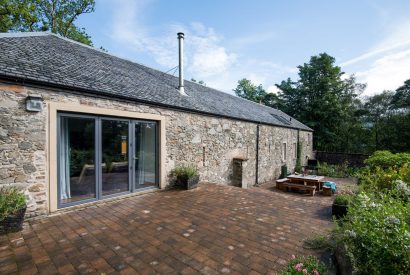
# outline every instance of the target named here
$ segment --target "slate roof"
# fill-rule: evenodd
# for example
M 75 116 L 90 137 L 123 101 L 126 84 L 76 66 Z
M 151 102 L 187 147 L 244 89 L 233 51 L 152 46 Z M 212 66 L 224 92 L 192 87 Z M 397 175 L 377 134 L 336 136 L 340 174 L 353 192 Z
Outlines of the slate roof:
M 218 116 L 290 128 L 295 128 L 311 131 L 313 130 L 287 115 L 279 110 L 262 105 L 204 86 L 185 80 L 185 91 L 188 96 L 181 95 L 178 91 L 178 78 L 162 72 L 125 59 L 120 58 L 74 41 L 49 33 L 0 33 L 0 79 L 2 79 L 47 86 L 65 88 L 82 92 L 137 101 L 155 105 Z

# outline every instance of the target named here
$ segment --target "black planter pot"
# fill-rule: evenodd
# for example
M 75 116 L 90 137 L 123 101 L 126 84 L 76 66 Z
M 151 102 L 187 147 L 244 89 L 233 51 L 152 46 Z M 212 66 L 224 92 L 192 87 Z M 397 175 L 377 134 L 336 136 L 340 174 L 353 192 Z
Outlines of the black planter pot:
M 332 207 L 332 215 L 333 215 L 338 219 L 342 218 L 346 215 L 348 210 L 348 206 L 344 205 L 333 204 Z
M 176 181 L 176 186 L 177 186 L 183 189 L 188 190 L 192 189 L 197 187 L 199 180 L 199 176 L 195 176 L 188 178 L 184 177 L 178 178 Z
M 26 205 L 25 207 L 19 210 L 16 214 L 5 217 L 5 219 L 1 221 L 0 222 L 0 234 L 5 234 L 7 233 L 20 231 L 22 229 L 22 225 L 23 223 L 26 210 Z
M 197 176 L 195 176 L 188 179 L 187 184 L 187 190 L 193 189 L 197 187 L 199 182 L 199 175 Z

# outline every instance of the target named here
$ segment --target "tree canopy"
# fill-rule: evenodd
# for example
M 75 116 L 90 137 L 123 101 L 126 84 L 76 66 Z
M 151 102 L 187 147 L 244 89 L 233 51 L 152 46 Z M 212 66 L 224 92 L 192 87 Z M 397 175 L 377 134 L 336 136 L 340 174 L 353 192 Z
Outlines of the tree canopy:
M 309 62 L 297 67 L 299 70 L 299 80 L 293 81 L 289 78 L 276 86 L 282 91 L 279 96 L 283 103 L 283 111 L 294 117 L 304 123 L 315 131 L 314 146 L 319 149 L 338 151 L 344 151 L 346 147 L 349 147 L 349 133 L 350 127 L 354 125 L 354 115 L 356 102 L 357 98 L 366 86 L 357 82 L 354 76 L 345 77 L 345 74 L 340 67 L 335 65 L 335 58 L 325 53 L 322 53 L 316 56 L 312 56 Z
M 86 33 L 85 29 L 77 26 L 75 22 L 80 15 L 93 12 L 95 8 L 95 0 L 5 0 L 0 0 L 0 32 L 17 31 L 49 31 L 88 45 L 92 45 L 91 37 Z
M 238 83 L 237 87 L 233 90 L 237 96 L 259 103 L 269 106 L 277 108 L 279 104 L 278 98 L 277 95 L 271 93 L 267 93 L 263 87 L 261 86 L 263 85 L 258 85 L 258 86 L 254 84 L 249 80 L 244 78 L 244 79 L 239 80 Z
M 344 73 L 341 68 L 335 65 L 335 59 L 326 53 L 324 53 L 311 57 L 310 61 L 298 67 L 299 73 L 299 80 L 293 80 L 289 78 L 276 85 L 282 91 L 278 94 L 268 94 L 261 85 L 257 86 L 245 79 L 240 80 L 237 87 L 234 91 L 238 96 L 276 108 L 280 109 L 286 113 L 304 123 L 315 131 L 314 147 L 320 149 L 338 151 L 343 150 L 351 144 L 348 136 L 351 128 L 356 127 L 356 123 L 354 115 L 358 101 L 357 97 L 361 93 L 365 86 L 356 82 L 354 76 L 344 77 Z

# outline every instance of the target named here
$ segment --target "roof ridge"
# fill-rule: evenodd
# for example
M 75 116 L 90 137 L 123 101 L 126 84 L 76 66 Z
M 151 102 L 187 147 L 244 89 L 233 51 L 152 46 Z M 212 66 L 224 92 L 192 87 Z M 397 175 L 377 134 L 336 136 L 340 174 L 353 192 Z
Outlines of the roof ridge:
M 42 36 L 46 36 L 52 34 L 48 32 L 43 32 L 39 31 L 37 32 L 0 32 L 0 38 L 11 37 L 27 37 Z

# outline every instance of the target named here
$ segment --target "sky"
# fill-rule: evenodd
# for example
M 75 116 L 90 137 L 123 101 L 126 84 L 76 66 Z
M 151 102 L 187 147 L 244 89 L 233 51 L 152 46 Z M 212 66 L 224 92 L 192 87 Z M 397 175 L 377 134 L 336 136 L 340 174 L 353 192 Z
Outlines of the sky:
M 277 92 L 276 84 L 288 78 L 297 79 L 297 66 L 308 62 L 311 56 L 326 52 L 336 58 L 336 63 L 347 74 L 354 74 L 359 82 L 368 84 L 362 96 L 367 96 L 398 88 L 405 80 L 410 79 L 410 0 L 349 0 L 339 1 L 317 0 L 294 0 L 290 1 L 268 0 L 171 0 L 96 0 L 95 12 L 81 16 L 76 23 L 90 34 L 96 47 L 103 46 L 110 53 L 165 72 L 175 73 L 171 69 L 178 65 L 178 49 L 177 32 L 185 32 L 185 79 L 203 80 L 208 86 L 231 94 L 239 79 L 246 78 L 257 84 L 261 84 L 268 92 Z

